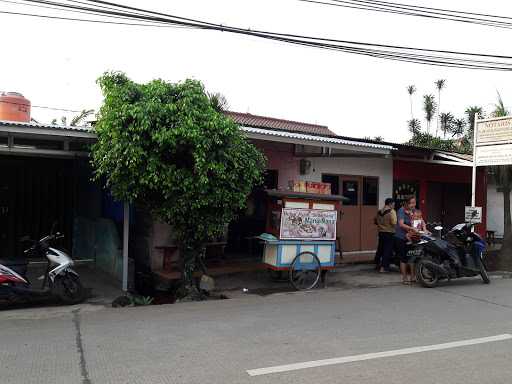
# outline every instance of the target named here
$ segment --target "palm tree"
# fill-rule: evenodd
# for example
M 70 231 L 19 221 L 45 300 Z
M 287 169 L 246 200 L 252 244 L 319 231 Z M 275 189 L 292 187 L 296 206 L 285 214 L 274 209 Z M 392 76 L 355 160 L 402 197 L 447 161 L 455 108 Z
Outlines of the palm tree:
M 445 140 L 446 136 L 446 132 L 447 133 L 452 131 L 455 118 L 454 117 L 450 112 L 446 113 L 441 113 L 439 118 L 441 125 L 441 129 L 443 133 L 443 137 Z
M 212 105 L 215 110 L 219 112 L 223 112 L 230 108 L 227 100 L 225 96 L 223 94 L 219 93 L 208 93 L 208 96 Z
M 467 121 L 468 125 L 467 129 L 466 138 L 465 138 L 468 143 L 470 148 L 472 148 L 473 142 L 473 133 L 474 129 L 475 121 L 478 118 L 483 118 L 484 116 L 484 112 L 482 108 L 483 107 L 475 106 L 471 106 L 467 108 L 466 107 L 465 113 L 467 117 Z
M 413 110 L 413 104 L 412 95 L 416 92 L 416 88 L 414 85 L 410 85 L 407 87 L 407 91 L 409 95 L 410 101 L 410 107 L 411 115 L 411 119 L 414 119 Z
M 70 126 L 76 126 L 81 123 L 88 117 L 92 114 L 94 113 L 94 109 L 86 110 L 85 109 L 81 111 L 79 115 L 75 116 L 71 121 Z
M 440 79 L 435 82 L 436 87 L 438 91 L 438 107 L 439 105 L 437 122 L 436 133 L 436 137 L 438 134 L 438 132 L 440 124 L 440 117 L 439 113 L 441 109 L 441 91 L 444 87 L 445 89 L 446 81 L 445 79 Z
M 89 116 L 94 113 L 94 109 L 86 110 L 84 109 L 77 115 L 73 117 L 70 123 L 70 126 L 76 126 L 83 122 Z M 66 126 L 67 124 L 67 119 L 64 115 L 61 118 L 61 125 Z M 57 125 L 57 119 L 53 118 L 51 122 L 52 125 Z
M 435 99 L 433 95 L 424 95 L 424 99 L 423 108 L 425 113 L 425 117 L 427 122 L 427 133 L 430 134 L 430 127 L 432 118 L 433 118 L 436 111 L 437 106 L 435 102 Z
M 508 116 L 510 113 L 504 105 L 503 101 L 499 92 L 500 91 L 497 91 L 498 99 L 498 103 L 494 104 L 495 108 L 496 109 L 492 112 L 492 116 L 495 117 L 501 117 Z
M 490 167 L 490 173 L 496 185 L 499 192 L 503 193 L 504 225 L 503 240 L 501 248 L 498 255 L 498 264 L 500 268 L 510 270 L 512 267 L 512 259 L 510 256 L 512 249 L 512 221 L 510 207 L 510 194 L 512 190 L 512 166 L 508 165 L 496 166 Z M 499 92 L 498 93 L 498 101 L 495 105 L 495 108 L 491 115 L 494 117 L 502 117 L 507 116 L 511 113 L 505 106 Z
M 462 136 L 464 133 L 464 132 L 466 125 L 466 120 L 462 118 L 457 118 L 453 120 L 453 125 L 451 133 L 452 133 L 452 137 Z
M 408 121 L 408 127 L 410 132 L 414 135 L 416 135 L 420 133 L 421 131 L 421 124 L 419 120 L 417 119 L 412 119 Z

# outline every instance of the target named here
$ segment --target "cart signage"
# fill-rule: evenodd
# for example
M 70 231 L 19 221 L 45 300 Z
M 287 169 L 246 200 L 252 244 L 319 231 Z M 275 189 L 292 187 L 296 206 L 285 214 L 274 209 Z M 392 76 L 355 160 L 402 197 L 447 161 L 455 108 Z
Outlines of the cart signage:
M 284 208 L 282 211 L 280 230 L 280 239 L 285 240 L 302 240 L 336 240 L 336 233 L 337 211 L 329 210 L 307 209 Z

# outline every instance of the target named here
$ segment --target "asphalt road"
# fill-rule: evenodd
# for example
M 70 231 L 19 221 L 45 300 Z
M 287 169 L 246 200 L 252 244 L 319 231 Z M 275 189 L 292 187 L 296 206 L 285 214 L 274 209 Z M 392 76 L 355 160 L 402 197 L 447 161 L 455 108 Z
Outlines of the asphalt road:
M 465 383 L 509 383 L 512 372 L 512 340 L 507 339 L 460 346 L 456 343 L 492 336 L 512 334 L 512 279 L 494 279 L 490 286 L 483 285 L 479 280 L 456 281 L 434 290 L 415 287 L 393 286 L 372 289 L 320 290 L 308 293 L 281 294 L 264 297 L 250 295 L 237 299 L 175 305 L 112 309 L 86 305 L 74 308 L 37 309 L 0 312 L 0 383 L 5 384 L 110 384 L 217 383 L 221 384 L 342 383 Z M 404 351 L 414 352 L 355 361 L 251 377 L 247 371 L 261 368 L 329 359 L 366 355 L 386 351 Z M 455 342 L 456 346 L 421 352 L 417 347 L 443 345 Z

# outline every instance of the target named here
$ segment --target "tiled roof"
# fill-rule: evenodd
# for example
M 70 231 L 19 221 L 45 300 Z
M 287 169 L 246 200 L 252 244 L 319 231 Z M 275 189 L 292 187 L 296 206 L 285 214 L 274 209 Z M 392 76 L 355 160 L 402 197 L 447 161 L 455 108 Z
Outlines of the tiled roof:
M 237 123 L 243 126 L 268 129 L 291 132 L 329 136 L 337 136 L 334 132 L 330 131 L 327 126 L 306 123 L 281 119 L 249 114 L 250 113 L 244 113 L 228 111 L 224 112 Z

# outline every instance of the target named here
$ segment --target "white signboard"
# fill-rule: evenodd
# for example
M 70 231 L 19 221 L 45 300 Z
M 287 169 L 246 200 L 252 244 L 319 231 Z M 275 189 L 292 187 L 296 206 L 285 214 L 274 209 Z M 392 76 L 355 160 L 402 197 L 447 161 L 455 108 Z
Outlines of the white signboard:
M 294 240 L 298 239 L 309 240 L 336 240 L 336 233 L 337 211 L 333 210 L 303 209 L 287 208 L 283 208 L 281 217 L 280 234 L 280 239 L 285 240 Z
M 474 207 L 466 206 L 465 209 L 465 222 L 476 223 L 482 223 L 482 207 Z
M 476 166 L 506 165 L 512 164 L 512 144 L 498 144 L 500 145 L 480 146 L 476 146 Z
M 491 120 L 477 121 L 476 138 L 476 143 L 478 147 L 478 145 L 494 143 L 512 142 L 512 117 L 505 118 L 499 118 Z

